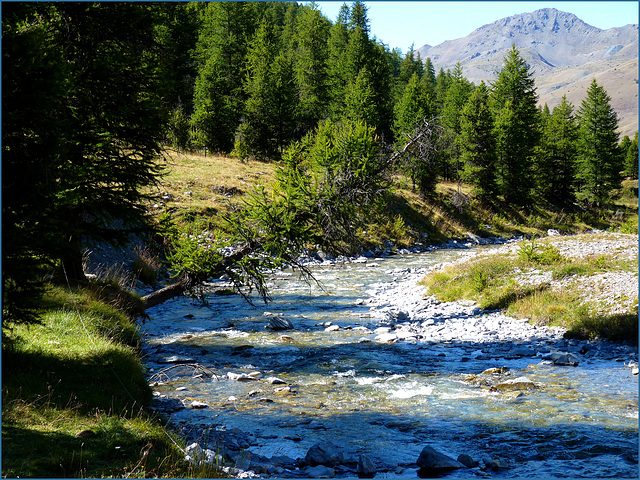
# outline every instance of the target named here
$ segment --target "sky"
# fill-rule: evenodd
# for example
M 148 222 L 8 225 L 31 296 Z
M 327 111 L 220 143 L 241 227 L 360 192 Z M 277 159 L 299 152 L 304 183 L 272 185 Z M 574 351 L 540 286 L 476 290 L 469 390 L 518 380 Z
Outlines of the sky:
M 632 23 L 638 23 L 639 7 L 638 1 L 563 1 L 559 2 L 523 1 L 516 2 L 506 1 L 365 1 L 368 8 L 367 15 L 370 21 L 371 34 L 391 49 L 398 48 L 405 54 L 413 44 L 417 49 L 426 44 L 434 46 L 445 41 L 465 37 L 477 28 L 508 16 L 537 10 L 543 8 L 553 8 L 574 14 L 586 23 L 601 29 L 620 27 Z M 334 22 L 344 1 L 316 1 L 325 16 Z M 348 6 L 353 2 L 347 1 Z

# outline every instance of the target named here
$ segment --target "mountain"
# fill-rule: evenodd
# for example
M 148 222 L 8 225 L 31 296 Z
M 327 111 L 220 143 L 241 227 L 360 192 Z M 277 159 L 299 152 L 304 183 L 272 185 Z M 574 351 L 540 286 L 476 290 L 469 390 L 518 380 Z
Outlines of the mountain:
M 633 136 L 638 127 L 638 24 L 603 30 L 587 24 L 574 15 L 551 8 L 547 8 L 504 18 L 478 28 L 466 37 L 444 42 L 436 46 L 426 45 L 417 50 L 423 59 L 429 56 L 437 72 L 441 68 L 453 70 L 458 61 L 462 65 L 464 77 L 477 84 L 483 80 L 488 84 L 496 78 L 495 72 L 502 68 L 507 51 L 514 44 L 531 67 L 534 75 L 540 104 L 547 103 L 551 109 L 560 102 L 563 94 L 578 108 L 593 78 L 606 89 L 612 100 L 612 106 L 618 112 L 621 135 Z

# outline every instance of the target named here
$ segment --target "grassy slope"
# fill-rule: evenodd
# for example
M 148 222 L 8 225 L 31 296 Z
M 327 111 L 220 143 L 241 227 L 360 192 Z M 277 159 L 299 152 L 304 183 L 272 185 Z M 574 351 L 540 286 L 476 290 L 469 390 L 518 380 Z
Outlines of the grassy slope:
M 387 210 L 378 214 L 367 231 L 370 236 L 369 240 L 375 244 L 390 238 L 408 245 L 425 238 L 423 234 L 428 234 L 430 243 L 440 243 L 452 238 L 463 238 L 469 233 L 482 236 L 504 236 L 543 234 L 550 228 L 558 229 L 562 233 L 577 233 L 593 228 L 607 229 L 616 228 L 629 218 L 637 219 L 638 200 L 629 184 L 617 204 L 619 215 L 615 217 L 615 211 L 594 215 L 583 212 L 566 213 L 561 211 L 536 207 L 529 213 L 524 214 L 504 204 L 482 205 L 474 199 L 469 186 L 443 182 L 437 186 L 437 198 L 427 201 L 412 190 L 410 181 L 406 177 L 396 176 L 387 203 Z M 275 164 L 252 161 L 244 162 L 232 157 L 208 156 L 173 153 L 167 160 L 167 173 L 157 192 L 166 198 L 153 209 L 160 215 L 165 212 L 178 219 L 203 216 L 214 223 L 218 216 L 236 207 L 258 185 L 270 186 L 274 179 Z M 403 219 L 404 227 L 402 232 L 398 226 L 398 215 Z
M 189 477 L 195 474 L 183 460 L 183 455 L 170 432 L 163 427 L 159 419 L 147 414 L 144 407 L 150 403 L 151 395 L 137 349 L 138 337 L 135 325 L 129 318 L 85 289 L 67 290 L 53 286 L 41 313 L 41 324 L 29 326 L 16 326 L 3 341 L 2 430 L 2 475 L 10 477 Z

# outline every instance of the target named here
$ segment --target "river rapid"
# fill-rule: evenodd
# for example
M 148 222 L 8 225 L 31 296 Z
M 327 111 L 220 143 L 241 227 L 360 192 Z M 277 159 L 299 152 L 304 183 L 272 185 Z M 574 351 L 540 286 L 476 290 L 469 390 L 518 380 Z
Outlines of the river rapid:
M 182 297 L 148 309 L 149 319 L 141 327 L 144 354 L 155 398 L 154 408 L 168 416 L 172 425 L 190 442 L 199 444 L 190 456 L 233 467 L 226 471 L 235 476 L 302 478 L 319 475 L 308 466 L 308 451 L 317 444 L 340 452 L 341 460 L 330 465 L 335 477 L 356 477 L 358 457 L 365 454 L 375 466 L 376 478 L 418 478 L 417 460 L 425 445 L 456 459 L 461 453 L 472 457 L 473 466 L 447 471 L 449 478 L 499 477 L 504 478 L 638 478 L 638 376 L 631 371 L 638 361 L 638 347 L 606 342 L 565 340 L 562 329 L 541 327 L 461 303 L 439 303 L 417 283 L 431 269 L 496 246 L 487 246 L 335 261 L 316 262 L 311 268 L 320 285 L 306 283 L 295 271 L 280 271 L 270 278 L 272 303 L 250 305 L 238 296 L 210 294 L 208 307 Z M 211 284 L 213 291 L 227 287 L 222 279 Z M 283 326 L 290 322 L 294 329 L 276 331 L 268 326 Z

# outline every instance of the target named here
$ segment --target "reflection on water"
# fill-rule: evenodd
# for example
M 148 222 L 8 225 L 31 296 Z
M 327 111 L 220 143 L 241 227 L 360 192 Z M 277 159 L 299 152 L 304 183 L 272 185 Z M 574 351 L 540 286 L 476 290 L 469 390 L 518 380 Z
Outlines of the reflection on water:
M 386 345 L 373 341 L 379 323 L 363 300 L 383 283 L 403 281 L 398 272 L 408 268 L 422 268 L 466 254 L 460 251 L 442 251 L 425 254 L 400 256 L 367 263 L 315 268 L 322 287 L 305 284 L 289 271 L 273 276 L 273 304 L 250 306 L 236 297 L 212 297 L 209 309 L 183 299 L 171 301 L 149 310 L 151 321 L 144 324 L 146 354 L 155 373 L 167 367 L 167 357 L 177 356 L 210 369 L 216 376 L 195 376 L 189 369 L 171 368 L 154 388 L 162 395 L 208 403 L 209 408 L 201 410 L 186 409 L 173 414 L 172 420 L 196 428 L 237 428 L 254 434 L 253 453 L 269 456 L 280 455 L 303 458 L 310 446 L 321 440 L 337 441 L 353 454 L 365 453 L 388 470 L 376 478 L 393 477 L 398 466 L 412 466 L 426 443 L 457 456 L 462 452 L 478 459 L 487 454 L 500 459 L 508 468 L 492 472 L 493 477 L 638 477 L 638 381 L 621 362 L 600 360 L 581 363 L 577 368 L 541 365 L 539 358 L 470 359 L 468 353 L 479 347 L 468 342 L 430 343 L 408 340 Z M 265 311 L 286 316 L 297 330 L 282 332 L 265 331 Z M 528 390 L 492 391 L 489 384 L 524 376 L 534 385 Z M 509 366 L 509 374 L 481 376 L 485 368 Z M 227 379 L 226 373 L 246 374 L 243 381 Z M 336 331 L 327 331 L 328 322 L 341 328 Z M 269 383 L 274 376 L 285 383 Z M 450 477 L 469 475 L 459 471 Z M 415 470 L 404 469 L 403 476 Z

